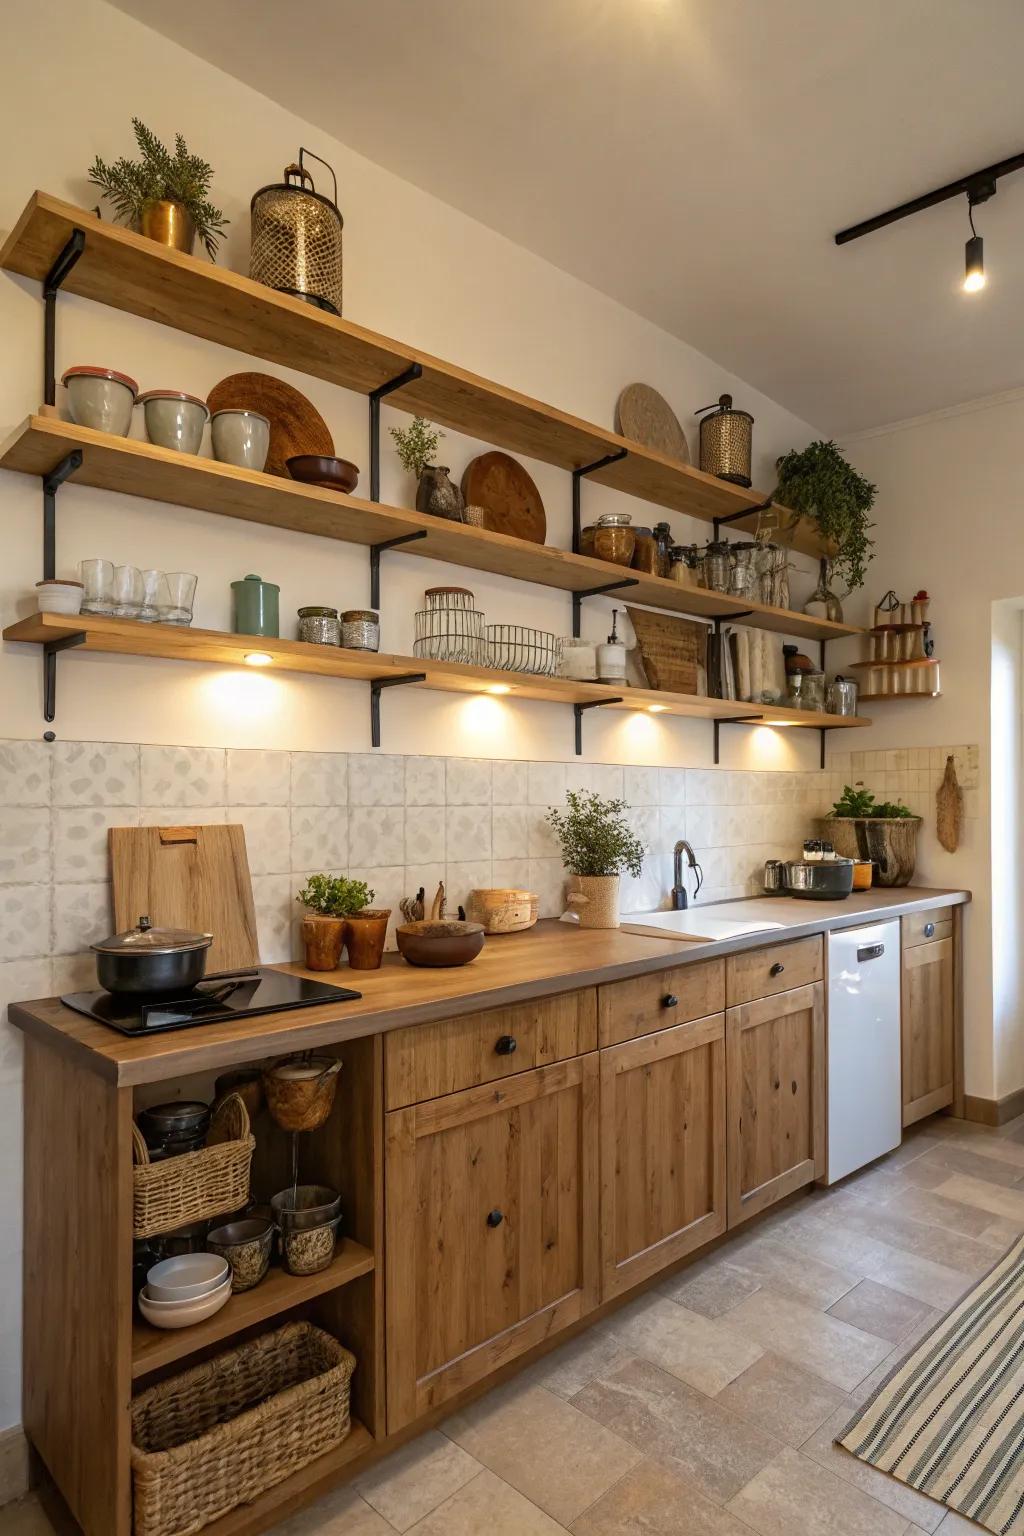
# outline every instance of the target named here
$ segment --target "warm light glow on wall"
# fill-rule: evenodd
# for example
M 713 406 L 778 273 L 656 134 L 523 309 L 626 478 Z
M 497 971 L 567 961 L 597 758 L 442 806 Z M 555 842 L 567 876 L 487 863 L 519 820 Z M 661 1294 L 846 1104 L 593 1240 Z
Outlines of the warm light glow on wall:
M 498 683 L 489 686 L 485 691 L 491 695 L 508 695 L 511 691 L 510 684 Z
M 217 669 L 202 678 L 199 683 L 208 708 L 219 716 L 225 725 L 250 723 L 255 719 L 268 719 L 282 709 L 285 681 L 278 675 L 269 675 L 266 670 L 257 667 L 252 669 Z

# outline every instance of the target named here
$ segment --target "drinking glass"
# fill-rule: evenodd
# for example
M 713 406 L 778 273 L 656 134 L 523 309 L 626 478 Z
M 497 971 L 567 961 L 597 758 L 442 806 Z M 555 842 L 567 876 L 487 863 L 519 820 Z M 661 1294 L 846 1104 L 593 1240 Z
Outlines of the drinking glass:
M 79 573 L 84 589 L 84 593 L 81 612 L 105 615 L 112 615 L 114 611 L 113 594 L 114 567 L 112 561 L 96 558 L 79 561 Z
M 143 593 L 142 606 L 139 615 L 140 620 L 147 622 L 155 622 L 159 619 L 161 608 L 167 608 L 170 604 L 170 597 L 164 573 L 156 568 L 142 571 Z
M 143 581 L 141 572 L 133 566 L 124 565 L 115 567 L 113 575 L 113 612 L 115 616 L 125 618 L 139 618 L 143 601 Z
M 168 602 L 158 610 L 162 622 L 184 626 L 191 625 L 197 579 L 197 575 L 181 572 L 172 572 L 164 574 L 168 592 Z

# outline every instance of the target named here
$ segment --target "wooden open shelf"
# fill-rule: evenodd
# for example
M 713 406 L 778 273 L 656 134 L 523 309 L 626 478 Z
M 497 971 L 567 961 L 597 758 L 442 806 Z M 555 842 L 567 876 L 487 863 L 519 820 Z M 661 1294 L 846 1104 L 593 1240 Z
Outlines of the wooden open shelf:
M 0 266 L 42 281 L 76 229 L 85 232 L 85 249 L 64 280 L 65 290 L 362 393 L 369 393 L 418 363 L 423 374 L 389 397 L 389 404 L 493 444 L 571 471 L 626 448 L 626 457 L 594 473 L 594 481 L 706 522 L 740 513 L 764 503 L 767 494 L 730 484 L 541 402 L 311 306 L 202 259 L 176 252 L 45 193 L 34 193 L 0 252 Z M 802 522 L 793 538 L 793 547 L 814 555 L 822 553 L 814 530 Z M 754 526 L 747 518 L 734 526 Z
M 0 467 L 42 477 L 54 469 L 70 451 L 81 449 L 84 460 L 74 475 L 75 483 L 367 546 L 415 532 L 424 535 L 397 552 L 525 580 L 569 593 L 591 589 L 622 577 L 638 583 L 621 591 L 616 599 L 700 617 L 713 616 L 799 638 L 826 640 L 863 633 L 859 628 L 696 588 L 558 549 L 315 487 L 73 425 L 50 414 L 30 416 L 0 448 Z
M 251 1290 L 235 1295 L 212 1317 L 189 1328 L 177 1330 L 163 1330 L 152 1327 L 137 1315 L 134 1320 L 132 1334 L 132 1377 L 137 1379 L 312 1299 L 343 1286 L 373 1270 L 375 1258 L 369 1249 L 349 1238 L 339 1242 L 332 1265 L 317 1274 L 302 1277 L 289 1275 L 282 1268 L 272 1267 L 263 1281 Z
M 565 704 L 601 703 L 611 708 L 641 710 L 708 719 L 753 719 L 750 723 L 776 723 L 812 728 L 868 725 L 868 719 L 839 717 L 707 697 L 636 688 L 617 689 L 598 683 L 579 683 L 560 678 L 538 677 L 491 668 L 451 664 L 288 641 L 88 615 L 68 616 L 37 612 L 5 628 L 4 640 L 42 645 L 79 635 L 84 637 L 75 650 L 244 666 L 246 653 L 269 654 L 273 668 L 360 681 L 424 674 L 422 682 L 409 685 L 444 692 L 484 693 L 498 691 L 511 697 Z

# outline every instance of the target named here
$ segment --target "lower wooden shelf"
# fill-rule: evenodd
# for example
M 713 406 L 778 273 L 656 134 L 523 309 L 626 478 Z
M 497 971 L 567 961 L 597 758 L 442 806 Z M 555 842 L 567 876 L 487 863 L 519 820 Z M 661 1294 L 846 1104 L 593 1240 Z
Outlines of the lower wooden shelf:
M 246 1536 L 268 1528 L 297 1506 L 312 1501 L 335 1485 L 338 1471 L 365 1453 L 374 1445 L 374 1438 L 358 1419 L 352 1418 L 350 1433 L 341 1445 L 319 1457 L 252 1501 L 241 1505 L 202 1529 L 205 1536 Z
M 290 1275 L 278 1268 L 272 1268 L 262 1282 L 251 1290 L 235 1295 L 212 1317 L 189 1328 L 177 1330 L 155 1329 L 139 1317 L 134 1320 L 132 1336 L 132 1377 L 137 1379 L 305 1302 L 349 1283 L 373 1270 L 375 1261 L 371 1250 L 348 1238 L 340 1242 L 331 1265 L 317 1274 L 302 1277 Z

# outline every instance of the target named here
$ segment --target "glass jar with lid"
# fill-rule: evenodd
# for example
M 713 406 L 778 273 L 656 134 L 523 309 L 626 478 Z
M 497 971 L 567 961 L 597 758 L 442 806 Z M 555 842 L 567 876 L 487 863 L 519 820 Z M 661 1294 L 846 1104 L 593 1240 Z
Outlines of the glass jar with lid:
M 658 574 L 658 549 L 653 530 L 648 527 L 638 527 L 633 530 L 635 538 L 634 551 L 632 558 L 632 567 L 646 574 Z
M 308 643 L 333 646 L 337 647 L 341 644 L 338 610 L 329 607 L 319 606 L 308 606 L 298 609 L 298 640 Z
M 728 543 L 724 541 L 712 541 L 707 543 L 704 554 L 704 585 L 710 590 L 722 593 L 728 592 L 730 576 L 730 560 Z
M 341 615 L 341 643 L 343 647 L 350 649 L 377 652 L 379 648 L 379 615 L 373 610 L 348 610 Z
M 729 548 L 732 563 L 730 572 L 729 589 L 730 594 L 742 597 L 752 597 L 756 580 L 756 569 L 754 561 L 756 546 L 753 541 L 735 543 Z
M 610 563 L 626 566 L 631 564 L 635 546 L 635 531 L 631 525 L 631 515 L 627 512 L 603 514 L 597 521 L 594 539 L 594 553 L 596 557 Z
M 668 522 L 662 521 L 654 526 L 653 532 L 656 548 L 656 574 L 663 577 L 668 577 L 670 573 L 672 541 L 671 529 Z

